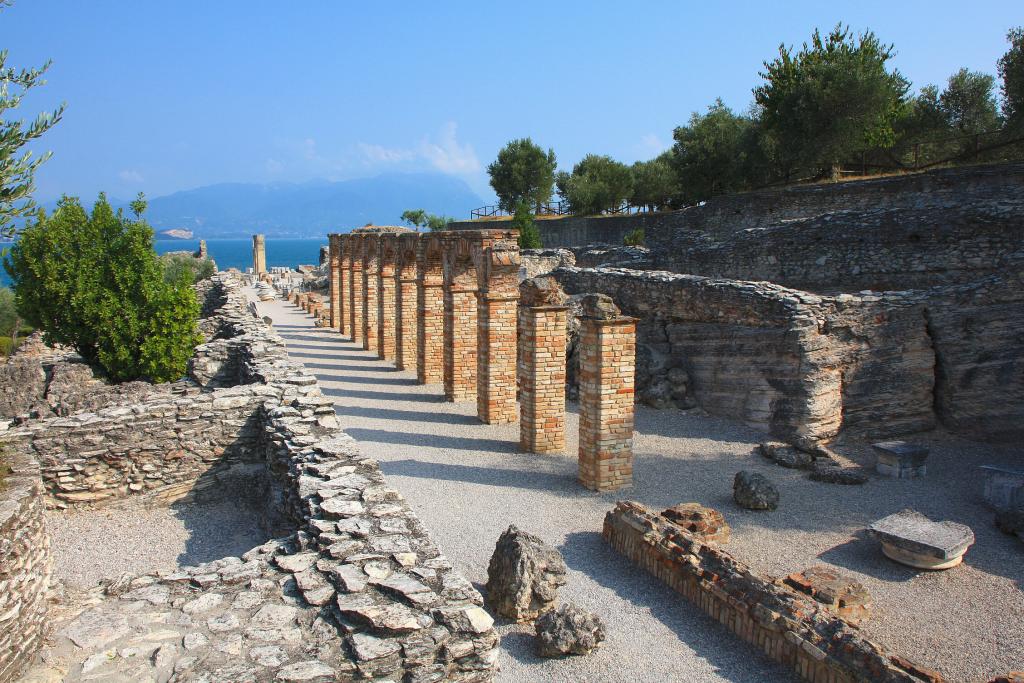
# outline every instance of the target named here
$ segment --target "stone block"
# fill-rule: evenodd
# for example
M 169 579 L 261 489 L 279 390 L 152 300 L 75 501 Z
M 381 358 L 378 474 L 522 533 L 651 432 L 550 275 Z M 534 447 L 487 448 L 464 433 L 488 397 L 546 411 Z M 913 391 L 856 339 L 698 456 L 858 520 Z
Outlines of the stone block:
M 1006 510 L 1024 506 L 1024 471 L 985 465 L 980 467 L 984 480 L 984 498 L 991 505 L 1000 510 Z
M 883 554 L 895 561 L 920 569 L 946 569 L 959 565 L 965 552 L 976 541 L 973 532 L 968 526 L 950 521 L 935 522 L 915 510 L 906 509 L 873 522 L 868 530 L 870 534 L 881 542 Z
M 661 516 L 706 541 L 722 544 L 727 543 L 730 537 L 730 528 L 719 511 L 702 505 L 698 503 L 682 503 L 662 511 Z
M 924 476 L 926 472 L 926 460 L 929 454 L 928 447 L 903 441 L 888 441 L 871 444 L 877 455 L 876 471 L 880 474 L 894 478 L 906 479 Z
M 816 565 L 802 571 L 791 574 L 783 580 L 784 585 L 812 597 L 851 623 L 858 624 L 869 616 L 872 607 L 870 593 L 862 584 L 830 567 L 821 565 Z

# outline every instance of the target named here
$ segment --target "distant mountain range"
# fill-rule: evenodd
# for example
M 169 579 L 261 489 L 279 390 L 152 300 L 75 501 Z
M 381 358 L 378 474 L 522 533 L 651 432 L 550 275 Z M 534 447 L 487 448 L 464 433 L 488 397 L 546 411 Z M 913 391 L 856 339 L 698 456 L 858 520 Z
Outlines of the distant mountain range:
M 191 231 L 196 238 L 218 238 L 245 237 L 258 232 L 274 237 L 304 237 L 321 236 L 328 232 L 344 232 L 371 222 L 378 225 L 400 224 L 400 216 L 404 210 L 422 208 L 428 212 L 465 218 L 470 210 L 484 203 L 462 179 L 437 173 L 387 173 L 375 177 L 334 182 L 320 181 L 269 184 L 221 183 L 148 199 L 148 208 L 144 216 L 156 232 L 171 230 Z M 81 198 L 87 208 L 95 198 Z M 116 207 L 127 203 L 111 200 Z

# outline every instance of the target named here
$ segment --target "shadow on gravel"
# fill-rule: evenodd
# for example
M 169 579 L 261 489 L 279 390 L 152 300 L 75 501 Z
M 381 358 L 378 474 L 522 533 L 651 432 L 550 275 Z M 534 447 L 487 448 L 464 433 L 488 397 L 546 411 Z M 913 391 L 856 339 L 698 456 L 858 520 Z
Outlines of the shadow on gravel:
M 577 498 L 580 494 L 574 473 L 554 471 L 534 471 L 518 469 L 506 469 L 431 462 L 409 459 L 404 460 L 380 461 L 380 466 L 386 475 L 402 476 L 436 480 L 442 480 L 501 487 L 546 491 L 570 498 Z
M 710 618 L 693 605 L 606 545 L 598 532 L 577 532 L 568 534 L 564 543 L 558 548 L 569 568 L 581 572 L 600 585 L 611 590 L 622 599 L 649 611 L 651 615 L 675 633 L 681 642 L 714 666 L 717 673 L 735 683 L 762 683 L 766 681 L 798 681 L 794 674 L 769 659 L 758 650 L 744 642 L 718 622 Z M 744 647 L 750 656 L 742 659 L 744 665 L 738 664 L 736 650 Z M 609 620 L 611 615 L 598 613 Z
M 368 365 L 349 365 L 326 363 L 319 363 L 303 362 L 304 366 L 309 369 L 318 370 L 352 371 L 357 372 L 374 372 L 393 373 L 398 371 L 395 367 L 378 366 Z M 363 382 L 370 383 L 377 381 L 375 377 L 363 377 Z M 297 353 L 292 355 L 297 358 L 301 358 L 305 354 Z
M 506 453 L 518 453 L 518 443 L 511 441 L 507 441 L 491 439 L 455 437 L 441 435 L 398 432 L 387 429 L 348 428 L 344 430 L 356 440 L 441 449 L 449 449 Z
M 340 416 L 356 416 L 371 419 L 392 420 L 459 425 L 477 425 L 482 424 L 476 416 L 446 413 L 435 413 L 418 411 L 348 406 L 336 406 L 336 413 Z M 395 395 L 392 400 L 404 400 L 405 396 Z
M 390 392 L 379 392 L 363 390 L 322 387 L 322 393 L 328 396 L 340 398 L 355 398 L 382 401 L 394 401 L 417 402 L 441 404 L 447 402 L 442 394 L 406 394 Z M 345 406 L 338 406 L 338 410 L 343 410 Z
M 819 558 L 831 564 L 861 573 L 887 582 L 901 582 L 911 580 L 923 572 L 897 563 L 884 557 L 877 541 L 870 539 L 866 531 L 855 532 L 855 538 L 819 554 Z
M 229 504 L 217 503 L 176 503 L 171 506 L 176 517 L 181 519 L 189 534 L 184 551 L 176 558 L 180 566 L 191 566 L 231 556 L 239 556 L 273 537 L 261 524 L 262 512 L 253 506 L 235 500 Z
M 391 377 L 374 377 L 370 378 L 345 375 L 335 375 L 323 373 L 317 373 L 317 377 L 320 382 L 344 382 L 360 384 L 365 384 L 369 383 L 395 385 L 412 386 L 418 385 L 416 378 Z M 293 354 L 298 358 L 299 354 Z

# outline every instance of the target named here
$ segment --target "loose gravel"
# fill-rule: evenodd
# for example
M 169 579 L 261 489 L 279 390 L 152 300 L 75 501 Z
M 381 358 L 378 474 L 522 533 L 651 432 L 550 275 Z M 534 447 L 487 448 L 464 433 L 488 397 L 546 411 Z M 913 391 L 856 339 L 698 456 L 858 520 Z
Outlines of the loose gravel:
M 412 373 L 399 371 L 330 330 L 314 328 L 310 317 L 282 301 L 259 304 L 287 342 L 290 355 L 316 373 L 325 392 L 334 397 L 341 424 L 379 462 L 390 481 L 408 500 L 450 558 L 471 581 L 482 587 L 490 554 L 500 533 L 512 523 L 544 538 L 562 552 L 571 571 L 561 596 L 599 614 L 607 624 L 607 641 L 596 654 L 552 662 L 535 657 L 530 629 L 502 624 L 501 681 L 774 681 L 794 678 L 607 547 L 600 538 L 603 515 L 624 497 L 661 509 L 681 502 L 696 501 L 722 510 L 733 530 L 729 551 L 763 575 L 780 576 L 817 564 L 828 564 L 866 584 L 874 599 L 874 613 L 862 628 L 868 637 L 924 666 L 936 668 L 953 681 L 987 680 L 995 674 L 1024 668 L 1024 543 L 999 533 L 982 498 L 978 464 L 1021 465 L 1023 449 L 979 444 L 936 433 L 914 438 L 932 447 L 926 479 L 894 480 L 873 476 L 865 486 L 840 486 L 811 482 L 802 472 L 780 468 L 751 451 L 765 435 L 729 420 L 637 407 L 633 489 L 598 495 L 582 489 L 575 480 L 578 419 L 572 404 L 567 421 L 567 456 L 549 456 L 518 453 L 518 425 L 484 426 L 475 418 L 475 403 L 446 403 L 439 385 L 418 386 Z M 871 521 L 910 506 L 937 520 L 946 519 L 969 524 L 978 538 L 961 567 L 943 572 L 917 572 L 886 559 L 862 531 Z M 732 479 L 741 468 L 760 472 L 775 482 L 783 497 L 775 513 L 740 510 L 731 499 Z M 836 448 L 864 466 L 873 462 L 869 445 L 850 442 Z
M 260 512 L 234 502 L 214 504 L 176 504 L 166 508 L 107 508 L 94 511 L 52 512 L 47 513 L 47 524 L 52 540 L 55 576 L 74 588 L 85 589 L 93 587 L 104 578 L 113 578 L 124 572 L 134 575 L 201 563 L 243 553 L 269 539 L 259 526 Z

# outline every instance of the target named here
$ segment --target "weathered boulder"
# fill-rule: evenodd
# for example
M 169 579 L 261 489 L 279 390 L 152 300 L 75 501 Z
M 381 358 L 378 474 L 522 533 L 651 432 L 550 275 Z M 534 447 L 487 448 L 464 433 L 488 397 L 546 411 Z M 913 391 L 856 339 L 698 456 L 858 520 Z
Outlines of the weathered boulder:
M 706 541 L 723 544 L 728 542 L 730 535 L 730 528 L 719 511 L 702 505 L 698 503 L 683 503 L 664 510 L 660 515 Z
M 814 481 L 844 485 L 864 485 L 868 480 L 868 475 L 858 468 L 843 467 L 829 461 L 816 461 L 808 478 Z
M 496 613 L 516 621 L 528 621 L 555 607 L 558 588 L 566 583 L 566 566 L 559 552 L 535 536 L 523 531 L 512 525 L 499 538 L 488 567 L 488 580 L 486 585 L 487 603 Z
M 735 475 L 733 487 L 733 495 L 735 502 L 746 509 L 755 510 L 773 510 L 777 508 L 780 497 L 778 490 L 767 478 L 758 473 L 747 471 L 740 471 Z
M 621 316 L 621 311 L 609 295 L 598 293 L 594 293 L 585 295 L 580 302 L 582 316 L 588 318 L 598 320 L 611 320 Z
M 600 618 L 572 604 L 563 604 L 556 609 L 545 613 L 538 618 L 535 625 L 538 654 L 543 657 L 556 657 L 568 655 L 585 655 L 596 649 L 605 638 L 604 626 Z
M 793 469 L 806 469 L 812 467 L 815 458 L 812 454 L 783 442 L 763 442 L 757 447 L 761 454 L 768 459 L 773 461 L 782 466 Z

